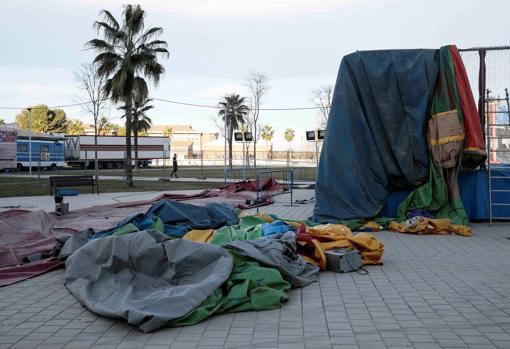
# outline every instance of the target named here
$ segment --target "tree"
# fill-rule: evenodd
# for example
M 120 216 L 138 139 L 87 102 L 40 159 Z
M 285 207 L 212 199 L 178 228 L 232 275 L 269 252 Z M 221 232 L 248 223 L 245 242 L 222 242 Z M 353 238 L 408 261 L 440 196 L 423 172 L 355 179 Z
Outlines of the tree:
M 0 125 L 4 125 L 5 124 L 5 120 L 2 118 L 0 118 Z
M 167 43 L 156 38 L 162 34 L 163 29 L 159 27 L 144 29 L 145 11 L 138 5 L 123 5 L 123 20 L 120 24 L 109 11 L 105 10 L 100 11 L 104 21 L 96 21 L 93 26 L 102 33 L 103 39 L 95 38 L 85 44 L 99 53 L 93 61 L 97 66 L 96 71 L 99 76 L 106 78 L 105 93 L 115 103 L 122 102 L 126 109 L 125 125 L 126 131 L 126 181 L 128 186 L 133 187 L 132 170 L 131 165 L 132 161 L 131 146 L 132 120 L 132 108 L 135 91 L 140 96 L 148 97 L 148 87 L 146 79 L 157 85 L 164 71 L 164 67 L 158 62 L 158 56 L 168 56 Z
M 261 135 L 262 139 L 266 141 L 266 146 L 268 154 L 268 158 L 269 156 L 269 144 L 273 138 L 274 134 L 274 130 L 272 126 L 268 125 L 265 125 L 262 130 L 262 131 Z
M 82 121 L 77 119 L 71 119 L 73 120 L 69 120 L 66 133 L 72 135 L 81 135 L 85 133 L 85 127 Z
M 295 131 L 291 128 L 287 128 L 284 133 L 284 137 L 285 139 L 289 144 L 289 152 L 291 149 L 291 142 L 294 140 L 295 136 Z
M 173 134 L 173 128 L 171 127 L 166 127 L 163 133 L 164 136 L 170 138 L 172 138 Z
M 148 104 L 153 100 L 142 96 L 135 96 L 133 105 L 132 110 L 132 127 L 134 139 L 135 153 L 135 167 L 138 171 L 138 136 L 142 133 L 146 132 L 151 128 L 152 124 L 152 120 L 146 114 L 149 110 L 154 108 L 153 105 Z M 126 112 L 122 117 L 126 117 L 127 111 Z M 125 107 L 120 108 L 125 110 Z
M 119 125 L 110 122 L 108 118 L 104 116 L 102 116 L 98 121 L 97 125 L 98 135 L 103 135 L 101 136 L 107 135 L 111 135 L 118 134 L 119 129 Z
M 262 104 L 262 98 L 266 93 L 269 88 L 269 86 L 267 82 L 268 78 L 264 73 L 256 72 L 251 72 L 246 79 L 246 87 L 248 88 L 251 95 L 250 102 L 250 110 L 249 115 L 246 121 L 248 128 L 253 134 L 254 158 L 254 166 L 256 169 L 256 157 L 257 159 L 256 145 L 260 137 L 258 132 L 258 128 L 260 112 L 260 108 Z
M 98 130 L 98 119 L 100 114 L 104 108 L 107 98 L 105 91 L 106 78 L 97 73 L 97 68 L 92 64 L 83 64 L 79 70 L 75 74 L 75 78 L 78 83 L 80 88 L 82 91 L 82 95 L 77 98 L 82 102 L 83 102 L 82 107 L 85 112 L 92 114 L 94 122 L 94 156 L 95 178 L 97 183 L 99 179 L 98 164 L 98 143 L 97 138 L 99 133 Z
M 218 113 L 220 118 L 226 123 L 227 139 L 229 147 L 229 167 L 232 168 L 232 156 L 233 134 L 235 129 L 239 129 L 245 122 L 245 118 L 248 113 L 249 109 L 245 104 L 245 98 L 241 97 L 237 94 L 232 94 L 230 95 L 226 95 L 219 103 L 220 108 Z
M 42 104 L 30 107 L 31 111 L 32 121 L 32 131 L 37 132 L 43 132 L 47 133 L 51 132 L 60 133 L 65 133 L 67 130 L 67 125 L 68 121 L 64 110 L 60 109 L 49 109 L 47 105 Z M 16 115 L 16 121 L 21 130 L 30 130 L 29 119 L 29 110 L 24 109 Z
M 109 122 L 108 118 L 104 116 L 102 116 L 97 122 L 97 134 L 100 135 L 106 135 L 107 133 L 107 129 Z
M 333 89 L 331 85 L 326 85 L 312 90 L 312 95 L 311 102 L 318 108 L 319 114 L 319 122 L 321 128 L 326 126 L 332 101 L 332 95 Z

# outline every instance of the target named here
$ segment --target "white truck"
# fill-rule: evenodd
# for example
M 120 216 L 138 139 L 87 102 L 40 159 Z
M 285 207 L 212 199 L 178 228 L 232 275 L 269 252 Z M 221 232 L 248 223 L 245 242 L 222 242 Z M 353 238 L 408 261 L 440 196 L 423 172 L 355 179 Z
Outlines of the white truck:
M 68 166 L 84 168 L 94 168 L 94 156 L 95 148 L 93 135 L 67 135 L 65 142 L 65 158 Z M 98 154 L 98 167 L 110 169 L 116 168 L 123 169 L 126 156 L 126 143 L 125 136 L 98 136 L 97 146 Z M 138 156 L 139 166 L 146 167 L 150 166 L 154 160 L 161 163 L 170 158 L 170 141 L 168 137 L 158 137 L 138 136 Z M 134 138 L 132 138 L 132 156 L 133 160 L 132 165 L 135 165 L 135 153 Z

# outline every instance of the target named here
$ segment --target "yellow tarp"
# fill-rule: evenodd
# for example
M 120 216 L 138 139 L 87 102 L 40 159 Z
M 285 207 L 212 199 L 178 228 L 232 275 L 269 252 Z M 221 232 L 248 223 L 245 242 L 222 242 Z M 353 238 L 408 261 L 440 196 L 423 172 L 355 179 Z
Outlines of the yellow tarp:
M 451 220 L 447 219 L 432 219 L 424 217 L 414 217 L 414 218 L 401 223 L 394 221 L 390 222 L 389 226 L 389 230 L 402 233 L 421 234 L 442 234 L 440 235 L 454 234 L 469 237 L 473 236 L 471 228 L 463 225 L 452 224 Z
M 317 265 L 323 270 L 327 268 L 325 251 L 338 248 L 350 248 L 360 250 L 363 265 L 374 264 L 382 264 L 381 260 L 384 253 L 384 244 L 380 242 L 376 237 L 368 233 L 359 233 L 353 236 L 352 232 L 347 226 L 340 224 L 326 224 L 307 228 L 307 234 L 311 237 L 311 241 L 301 240 L 297 242 L 303 246 L 313 247 L 314 251 L 313 256 L 308 256 L 306 260 Z
M 209 242 L 212 238 L 215 231 L 214 229 L 209 229 L 205 230 L 192 230 L 187 233 L 183 236 L 183 239 L 189 240 L 202 243 L 209 243 Z

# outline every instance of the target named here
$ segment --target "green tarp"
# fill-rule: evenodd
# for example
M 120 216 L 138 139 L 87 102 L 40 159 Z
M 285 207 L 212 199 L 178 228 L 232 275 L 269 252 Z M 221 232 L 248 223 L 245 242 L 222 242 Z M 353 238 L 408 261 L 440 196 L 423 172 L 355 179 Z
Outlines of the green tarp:
M 266 310 L 279 308 L 288 298 L 286 291 L 290 289 L 291 285 L 283 279 L 279 271 L 273 268 L 264 267 L 259 263 L 249 258 L 239 255 L 235 250 L 226 249 L 232 256 L 234 260 L 232 272 L 228 280 L 220 287 L 203 303 L 200 306 L 181 318 L 169 322 L 168 325 L 174 327 L 181 326 L 194 325 L 205 319 L 213 314 L 222 313 L 248 311 Z
M 462 158 L 461 154 L 459 154 L 457 168 L 444 168 L 431 158 L 429 165 L 429 177 L 427 182 L 412 192 L 400 205 L 398 209 L 398 219 L 403 220 L 407 219 L 407 213 L 413 209 L 427 209 L 431 211 L 436 211 L 436 218 L 448 218 L 455 224 L 469 225 L 469 221 L 460 197 L 457 180 L 458 172 Z M 435 90 L 434 90 L 429 118 L 438 114 L 454 110 L 458 112 L 459 121 L 463 124 L 463 114 L 458 93 L 452 58 L 448 46 L 440 47 L 439 54 L 439 72 Z M 449 177 L 450 182 L 445 184 L 445 177 Z

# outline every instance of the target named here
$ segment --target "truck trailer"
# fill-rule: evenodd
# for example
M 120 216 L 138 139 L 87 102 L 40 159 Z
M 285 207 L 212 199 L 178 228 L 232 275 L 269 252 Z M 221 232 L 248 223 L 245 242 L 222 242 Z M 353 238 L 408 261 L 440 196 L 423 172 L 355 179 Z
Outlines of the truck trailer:
M 89 168 L 94 168 L 94 158 L 95 148 L 93 135 L 66 135 L 65 146 L 65 157 L 67 165 L 72 167 Z M 126 141 L 125 136 L 97 136 L 98 166 L 100 168 L 112 169 L 116 168 L 119 169 L 124 168 L 126 153 Z M 138 165 L 142 167 L 149 167 L 155 159 L 162 162 L 170 157 L 170 141 L 168 137 L 158 137 L 138 136 Z M 132 165 L 135 165 L 135 153 L 134 140 L 132 137 Z

